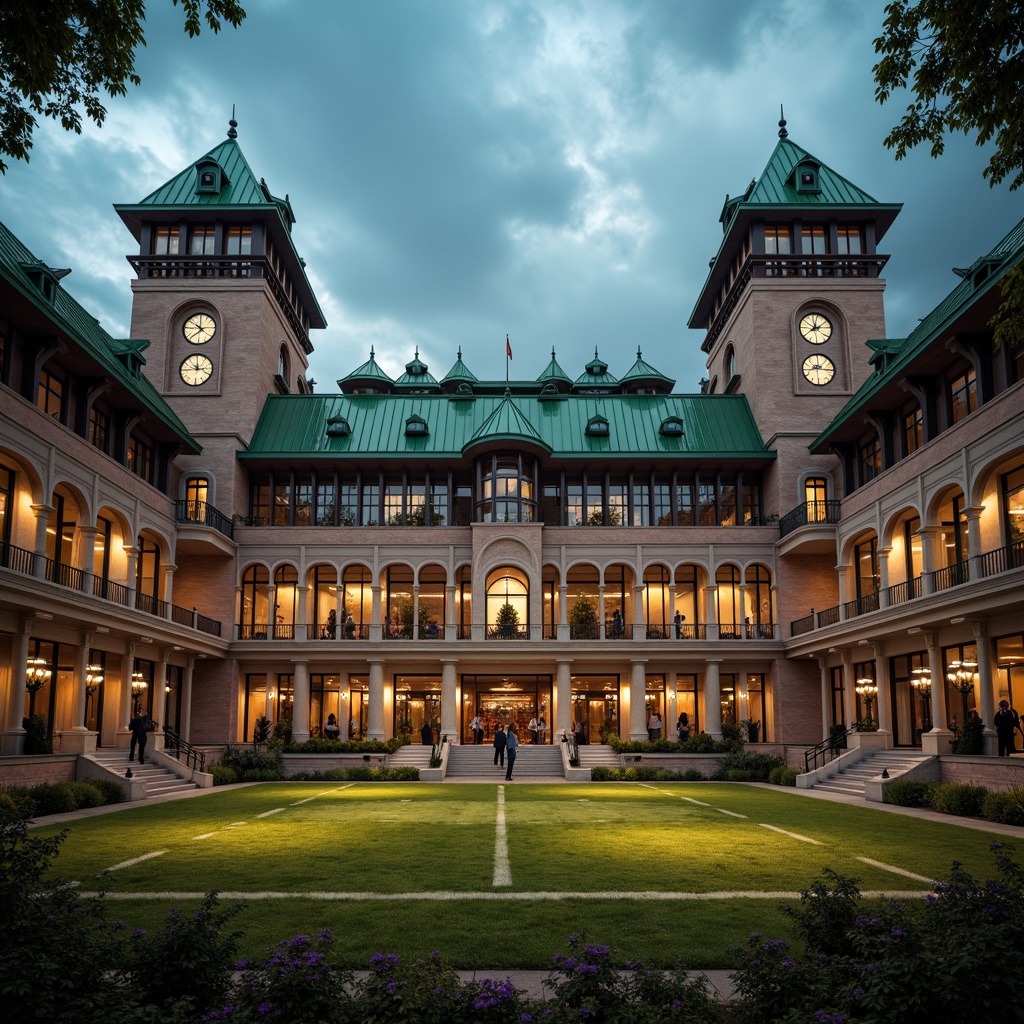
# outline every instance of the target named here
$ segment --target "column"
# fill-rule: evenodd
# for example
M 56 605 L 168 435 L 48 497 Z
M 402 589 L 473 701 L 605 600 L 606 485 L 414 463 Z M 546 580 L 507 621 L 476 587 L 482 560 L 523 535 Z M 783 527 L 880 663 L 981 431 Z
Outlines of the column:
M 984 506 L 973 506 L 964 509 L 964 513 L 967 519 L 968 532 L 969 570 L 970 579 L 975 581 L 983 578 L 983 569 L 981 523 L 981 516 L 984 510 Z
M 722 740 L 721 711 L 720 670 L 720 660 L 708 660 L 705 664 L 705 730 L 713 739 Z
M 458 623 L 456 613 L 456 605 L 455 600 L 456 588 L 452 583 L 446 586 L 445 606 L 446 610 L 445 617 L 445 629 L 444 636 L 446 640 L 454 640 L 458 639 Z
M 878 721 L 879 727 L 877 731 L 880 737 L 884 737 L 884 745 L 887 749 L 892 746 L 891 709 L 890 689 L 888 667 L 881 644 L 874 646 L 875 680 L 879 690 L 876 696 Z
M 127 607 L 135 608 L 136 601 L 137 568 L 138 558 L 138 549 L 134 546 L 124 548 L 128 561 L 125 585 L 128 590 Z M 128 675 L 130 680 L 131 669 Z
M 648 740 L 646 713 L 646 677 L 645 673 L 646 659 L 631 659 L 630 700 L 630 740 Z
M 418 640 L 420 636 L 419 631 L 420 626 L 419 609 L 419 598 L 420 584 L 414 583 L 412 587 L 413 597 L 412 638 Z
M 886 608 L 890 605 L 888 566 L 888 561 L 892 548 L 890 547 L 881 547 L 878 549 L 879 571 L 879 608 Z
M 831 701 L 830 673 L 826 658 L 822 657 L 818 659 L 820 674 L 822 725 L 822 741 L 829 738 L 831 727 L 830 715 Z
M 556 659 L 556 691 L 555 695 L 556 711 L 556 716 L 553 726 L 556 734 L 560 735 L 563 730 L 570 733 L 572 723 L 571 700 L 571 671 L 572 659 L 566 658 Z
M 599 584 L 598 589 L 598 626 L 597 637 L 602 640 L 606 639 L 605 606 L 604 602 L 605 596 L 605 584 Z
M 706 612 L 706 639 L 711 640 L 719 640 L 719 629 L 717 617 L 717 584 L 708 584 L 705 590 Z M 720 706 L 716 702 L 716 707 Z
M 442 736 L 447 736 L 451 743 L 456 744 L 460 742 L 458 723 L 458 701 L 457 672 L 458 658 L 442 658 L 442 688 L 441 721 L 440 731 Z
M 161 565 L 161 571 L 163 575 L 163 580 L 159 592 L 162 596 L 162 600 L 168 605 L 168 616 L 172 615 L 171 607 L 173 603 L 173 581 L 174 573 L 177 567 L 174 563 L 167 565 Z
M 299 640 L 316 638 L 310 635 L 307 627 L 310 620 L 309 609 L 309 585 L 296 584 L 297 600 L 297 621 L 294 627 L 292 639 Z
M 308 667 L 308 661 L 293 661 L 293 698 L 292 741 L 298 743 L 302 743 L 309 739 L 309 711 L 310 697 Z
M 385 738 L 384 724 L 383 659 L 369 659 L 368 705 L 368 719 L 367 738 L 373 740 L 381 740 Z
M 930 526 L 921 528 L 918 532 L 921 537 L 922 559 L 922 595 L 932 595 L 935 591 L 935 583 L 933 575 L 938 566 L 937 546 L 942 536 L 942 530 L 938 527 Z
M 558 586 L 559 600 L 559 612 L 556 636 L 559 641 L 566 641 L 570 639 L 570 634 L 567 617 L 567 585 L 563 582 Z
M 676 670 L 670 670 L 666 675 L 667 698 L 666 705 L 666 712 L 664 720 L 663 736 L 668 739 L 673 740 L 677 739 L 676 724 L 678 716 L 677 701 L 677 674 Z
M 943 668 L 941 649 L 938 645 L 938 634 L 928 634 L 927 639 L 928 660 L 931 684 L 931 702 L 932 730 L 922 735 L 922 752 L 928 754 L 950 754 L 951 731 L 947 727 L 946 684 Z
M 841 656 L 843 680 L 843 694 L 844 720 L 848 730 L 856 723 L 856 682 L 853 669 L 853 657 L 851 651 L 844 651 Z
M 196 658 L 189 657 L 183 673 L 182 692 L 180 734 L 183 740 L 190 743 L 191 708 L 193 687 L 193 675 Z M 265 692 L 270 693 L 269 683 Z
M 118 747 L 125 747 L 129 745 L 129 738 L 128 725 L 132 717 L 132 676 L 135 671 L 134 667 L 136 643 L 128 642 L 121 666 L 121 686 L 118 699 L 117 742 Z M 111 679 L 108 673 L 107 682 Z
M 993 723 L 995 711 L 995 695 L 996 681 L 990 641 L 985 623 L 973 622 L 972 627 L 976 640 L 978 684 L 980 698 L 978 711 L 983 721 L 983 753 L 987 755 L 997 755 L 997 739 Z
M 369 629 L 369 639 L 379 641 L 382 639 L 381 588 L 380 584 L 371 584 L 372 600 L 372 617 Z
M 10 683 L 6 713 L 5 730 L 0 740 L 0 753 L 6 756 L 24 753 L 25 730 L 21 724 L 25 716 L 26 704 L 25 674 L 27 666 L 29 641 L 35 622 L 30 616 L 21 620 L 19 632 L 14 636 L 12 643 L 12 663 L 10 667 Z
M 746 614 L 747 608 L 746 593 L 747 589 L 745 583 L 740 583 L 737 588 L 738 598 L 738 608 L 736 613 L 737 619 L 736 628 L 739 635 L 742 639 L 751 639 L 751 627 L 749 623 L 750 616 Z
M 64 733 L 61 750 L 65 752 L 92 753 L 96 748 L 96 734 L 89 731 L 85 723 L 87 699 L 86 688 L 86 680 L 91 634 L 87 633 L 82 636 L 80 644 L 75 648 L 73 671 L 73 685 L 75 689 L 75 701 L 74 724 L 71 730 Z
M 152 738 L 153 742 L 158 744 L 158 749 L 164 749 L 163 741 L 164 735 L 163 729 L 167 726 L 167 682 L 168 652 L 167 648 L 160 648 L 154 667 L 154 674 L 153 685 L 154 689 L 153 700 L 154 719 L 157 723 L 157 728 Z
M 836 567 L 838 582 L 839 606 L 840 611 L 839 613 L 840 621 L 844 621 L 848 617 L 847 610 L 848 580 L 851 567 L 848 563 Z M 817 618 L 814 623 L 817 628 Z
M 33 576 L 41 579 L 45 578 L 46 570 L 46 532 L 49 516 L 56 511 L 53 506 L 42 504 L 32 504 L 31 509 L 36 518 L 36 532 L 34 552 Z
M 81 525 L 76 528 L 78 535 L 79 564 L 83 569 L 83 592 L 93 594 L 93 572 L 95 556 L 95 542 L 98 530 L 95 526 Z

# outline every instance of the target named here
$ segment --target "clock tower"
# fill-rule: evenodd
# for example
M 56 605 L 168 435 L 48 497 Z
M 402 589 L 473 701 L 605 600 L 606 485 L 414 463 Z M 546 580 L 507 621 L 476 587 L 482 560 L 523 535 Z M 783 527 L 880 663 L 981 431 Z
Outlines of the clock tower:
M 726 198 L 720 218 L 725 233 L 688 325 L 707 332 L 702 347 L 707 356 L 708 394 L 739 393 L 746 397 L 767 447 L 776 451 L 777 461 L 764 480 L 765 514 L 784 515 L 805 499 L 805 480 L 827 481 L 828 498 L 841 498 L 837 459 L 832 456 L 811 456 L 807 448 L 870 374 L 868 340 L 885 337 L 882 270 L 888 258 L 877 249 L 900 209 L 900 204 L 882 204 L 788 138 L 785 120 L 781 120 L 777 145 L 761 175 L 740 196 Z
M 178 458 L 184 482 L 193 477 L 205 482 L 204 498 L 227 516 L 247 513 L 247 495 L 236 479 L 235 452 L 247 446 L 267 394 L 311 392 L 306 373 L 312 346 L 308 332 L 326 326 L 291 236 L 295 219 L 289 199 L 274 196 L 263 179 L 255 177 L 237 141 L 236 122 L 232 118 L 228 138 L 138 203 L 115 206 L 139 247 L 128 259 L 137 273 L 133 288 L 132 336 L 149 340 L 144 371 L 203 447 L 203 454 Z

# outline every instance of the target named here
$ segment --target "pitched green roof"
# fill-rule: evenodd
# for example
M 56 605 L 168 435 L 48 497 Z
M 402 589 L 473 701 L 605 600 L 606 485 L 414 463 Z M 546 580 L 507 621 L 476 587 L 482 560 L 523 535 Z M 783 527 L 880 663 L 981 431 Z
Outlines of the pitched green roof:
M 457 401 L 445 395 L 268 395 L 247 450 L 238 454 L 243 461 L 273 462 L 406 459 L 411 453 L 459 461 L 469 449 L 481 443 L 507 441 L 513 447 L 529 442 L 559 458 L 602 457 L 627 460 L 673 457 L 716 462 L 732 459 L 763 461 L 775 458 L 774 451 L 766 450 L 744 395 L 569 395 L 557 402 L 545 402 L 538 392 L 531 395 L 477 395 L 472 402 Z M 429 426 L 429 437 L 405 438 L 406 421 L 416 414 Z M 586 426 L 595 415 L 606 418 L 610 428 L 607 438 L 587 436 Z M 328 437 L 327 423 L 341 415 L 352 429 L 347 437 Z M 660 433 L 663 422 L 676 417 L 685 425 L 683 437 L 670 437 Z
M 394 382 L 396 387 L 410 387 L 423 388 L 430 387 L 435 390 L 438 386 L 438 382 L 429 372 L 429 367 L 419 357 L 417 348 L 413 360 L 406 364 L 406 372 Z
M 646 383 L 664 386 L 670 391 L 676 382 L 669 378 L 643 360 L 641 351 L 638 346 L 637 353 L 637 358 L 634 364 L 620 380 L 620 384 L 634 384 L 638 385 Z
M 475 383 L 478 379 L 465 365 L 462 358 L 461 346 L 458 351 L 457 361 L 442 379 L 442 384 L 448 384 L 453 382 L 460 383 Z
M 573 383 L 571 379 L 564 371 L 557 362 L 554 347 L 551 354 L 551 360 L 546 368 L 537 378 L 537 382 L 557 382 L 561 381 L 569 384 Z
M 939 304 L 922 320 L 907 338 L 872 340 L 866 343 L 873 353 L 869 359 L 875 370 L 810 447 L 811 452 L 826 450 L 829 442 L 840 433 L 861 432 L 862 417 L 857 415 L 885 390 L 899 387 L 899 381 L 914 372 L 913 365 L 934 343 L 955 330 L 957 323 L 979 303 L 986 303 L 982 323 L 986 324 L 1001 297 L 997 291 L 1004 275 L 1024 258 L 1024 219 L 1022 219 L 986 254 L 959 273 L 962 279 Z
M 385 387 L 389 388 L 394 382 L 380 367 L 376 362 L 374 350 L 372 346 L 369 359 L 345 377 L 337 381 L 338 387 L 343 391 L 359 386 Z
M 164 428 L 168 437 L 175 439 L 192 453 L 200 453 L 202 448 L 141 370 L 145 362 L 142 352 L 150 343 L 142 339 L 114 339 L 61 285 L 61 280 L 69 271 L 52 269 L 35 257 L 7 227 L 0 222 L 0 277 L 33 306 L 60 332 L 100 367 L 105 375 L 125 391 Z
M 594 358 L 587 364 L 585 370 L 573 383 L 575 388 L 597 388 L 612 387 L 618 384 L 618 379 L 608 372 L 608 364 L 600 359 L 596 347 Z

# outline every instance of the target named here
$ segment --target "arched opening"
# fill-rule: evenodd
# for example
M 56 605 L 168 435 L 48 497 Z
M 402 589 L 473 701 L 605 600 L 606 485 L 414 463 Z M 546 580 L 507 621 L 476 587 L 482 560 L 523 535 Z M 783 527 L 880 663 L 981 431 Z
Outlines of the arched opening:
M 239 640 L 254 639 L 267 639 L 269 630 L 270 585 L 268 569 L 260 564 L 249 567 L 243 574 L 240 595 L 239 624 Z
M 513 522 L 531 522 L 537 519 L 537 504 L 535 500 L 535 460 L 521 453 L 511 454 L 494 453 L 481 460 L 478 464 L 481 486 L 481 498 L 477 510 L 477 521 L 506 523 Z
M 491 572 L 487 577 L 486 616 L 489 638 L 502 639 L 520 639 L 528 637 L 529 617 L 529 579 L 523 571 L 512 567 L 501 567 Z
M 297 617 L 298 581 L 297 571 L 294 566 L 286 565 L 278 568 L 274 575 L 275 595 L 274 638 L 281 640 L 293 640 L 295 636 L 295 625 Z

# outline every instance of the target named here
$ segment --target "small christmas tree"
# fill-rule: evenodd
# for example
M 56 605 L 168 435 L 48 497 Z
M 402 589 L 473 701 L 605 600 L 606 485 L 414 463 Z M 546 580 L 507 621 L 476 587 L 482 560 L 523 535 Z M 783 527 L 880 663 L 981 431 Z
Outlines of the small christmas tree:
M 520 621 L 518 611 L 509 603 L 507 602 L 500 607 L 497 616 L 496 624 L 499 635 L 504 636 L 513 636 L 517 634 Z

